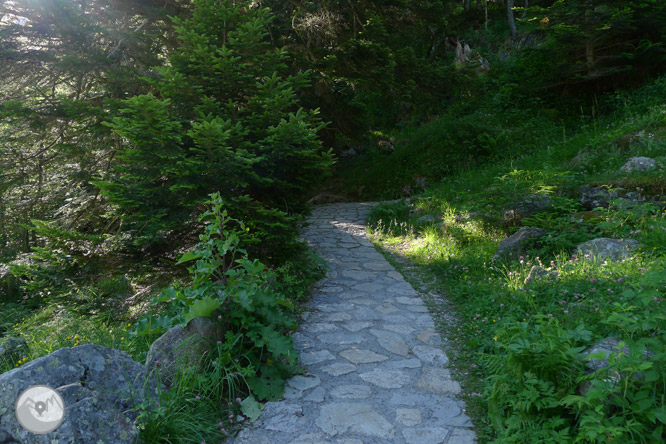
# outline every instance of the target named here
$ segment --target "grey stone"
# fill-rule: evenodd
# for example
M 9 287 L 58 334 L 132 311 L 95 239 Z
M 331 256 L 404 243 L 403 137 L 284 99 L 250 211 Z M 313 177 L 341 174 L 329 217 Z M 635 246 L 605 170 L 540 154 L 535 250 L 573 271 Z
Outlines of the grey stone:
M 330 392 L 332 396 L 340 398 L 349 399 L 364 399 L 370 397 L 372 394 L 372 390 L 370 386 L 366 385 L 360 385 L 357 384 L 353 385 L 342 385 L 335 388 Z
M 409 375 L 399 370 L 395 370 L 380 368 L 376 368 L 369 372 L 359 374 L 360 379 L 386 389 L 392 389 L 399 388 L 410 382 L 411 379 Z
M 321 370 L 335 377 L 350 373 L 356 370 L 357 368 L 356 366 L 349 363 L 335 363 L 321 368 Z
M 619 169 L 623 172 L 630 173 L 638 171 L 639 172 L 643 172 L 651 170 L 657 168 L 658 165 L 656 160 L 651 158 L 645 157 L 632 157 Z
M 372 324 L 371 322 L 366 321 L 364 322 L 346 322 L 341 326 L 351 332 L 357 332 L 364 329 L 369 327 L 373 325 Z
M 431 214 L 427 214 L 418 218 L 417 221 L 418 224 L 430 224 L 435 223 L 440 219 L 436 216 Z
M 300 350 L 311 348 L 315 346 L 315 341 L 304 334 L 299 332 L 295 332 L 297 333 L 292 334 L 292 340 L 296 348 Z
M 461 392 L 460 385 L 452 379 L 450 373 L 447 369 L 432 367 L 423 368 L 422 374 L 416 384 L 417 389 L 423 392 L 444 395 L 457 394 Z
M 614 261 L 618 261 L 630 257 L 632 250 L 637 249 L 640 245 L 636 240 L 630 239 L 597 238 L 587 242 L 582 243 L 577 246 L 577 251 L 584 256 L 588 255 Z
M 133 443 L 138 439 L 139 431 L 134 425 L 139 405 L 155 395 L 155 385 L 147 382 L 147 374 L 145 366 L 134 361 L 125 352 L 90 344 L 70 348 L 64 348 L 29 362 L 0 376 L 0 427 L 16 440 L 26 444 L 77 443 Z M 18 423 L 13 413 L 18 395 L 32 385 L 46 385 L 58 391 L 65 403 L 66 415 L 61 425 L 54 431 L 46 435 L 32 434 L 22 428 Z
M 395 431 L 394 426 L 381 415 L 369 404 L 345 403 L 340 403 L 336 404 L 330 404 L 322 406 L 319 416 L 314 423 L 326 433 L 332 436 L 348 432 L 355 434 L 386 439 L 392 439 L 395 435 Z
M 303 435 L 289 442 L 289 444 L 326 444 L 331 441 L 326 440 L 325 436 L 321 433 L 314 433 L 310 434 Z
M 387 331 L 381 330 L 371 329 L 370 332 L 372 335 L 376 337 L 380 345 L 385 349 L 393 353 L 403 356 L 407 356 L 409 353 L 409 347 L 402 339 L 399 335 Z
M 285 394 L 285 398 L 291 399 L 296 398 L 302 397 L 303 393 L 308 390 L 318 386 L 321 382 L 320 378 L 313 376 L 308 376 L 296 375 L 287 381 L 286 386 Z
M 340 322 L 347 321 L 352 319 L 352 316 L 347 313 L 340 312 L 336 313 L 331 313 L 325 316 L 322 320 L 326 322 Z
M 395 361 L 391 361 L 390 365 L 394 368 L 418 368 L 422 366 L 422 362 L 418 359 L 403 359 L 405 360 Z
M 311 365 L 319 363 L 330 360 L 334 360 L 335 358 L 329 351 L 325 350 L 319 350 L 321 351 L 303 352 L 299 355 L 301 364 L 306 365 Z
M 264 412 L 267 418 L 263 422 L 263 427 L 268 430 L 280 432 L 291 432 L 298 429 L 303 417 L 302 407 L 298 405 L 274 402 L 265 404 Z
M 435 364 L 446 365 L 448 362 L 448 358 L 444 352 L 440 349 L 430 346 L 415 346 L 412 350 L 415 355 L 421 360 L 429 364 Z
M 449 426 L 466 427 L 471 427 L 471 421 L 467 415 L 463 411 L 461 407 L 460 401 L 452 398 L 442 399 L 438 404 L 432 415 L 433 417 L 437 419 L 439 423 Z
M 329 332 L 337 330 L 338 327 L 335 324 L 328 322 L 324 323 L 315 323 L 309 324 L 307 328 L 309 332 L 316 333 Z
M 526 285 L 534 282 L 542 280 L 555 275 L 544 268 L 534 265 L 536 266 L 532 266 L 524 282 Z
M 476 438 L 474 431 L 468 428 L 453 428 L 447 444 L 473 444 L 477 443 Z
M 362 335 L 349 333 L 338 332 L 336 333 L 328 333 L 319 335 L 319 340 L 324 343 L 342 345 L 353 345 L 363 343 L 366 339 Z
M 303 401 L 311 402 L 320 403 L 324 401 L 326 393 L 326 391 L 322 386 L 315 388 L 312 392 L 303 398 L 305 400 Z
M 401 304 L 408 305 L 417 305 L 421 306 L 425 304 L 423 302 L 420 298 L 412 297 L 406 297 L 402 296 L 400 297 L 396 297 L 396 302 Z
M 580 200 L 582 204 L 586 209 L 591 210 L 598 208 L 608 208 L 611 200 L 619 198 L 620 194 L 620 190 L 612 190 L 608 187 L 584 185 L 580 189 Z
M 186 370 L 199 368 L 203 357 L 208 354 L 217 340 L 222 340 L 224 332 L 220 323 L 209 318 L 194 318 L 184 327 L 178 326 L 170 329 L 156 340 L 151 346 L 146 357 L 146 367 L 151 371 L 158 370 L 162 382 L 167 386 L 171 385 L 176 374 Z
M 409 326 L 410 325 L 396 324 L 387 324 L 382 326 L 383 329 L 391 331 L 397 333 L 405 335 L 407 335 L 411 334 L 414 330 L 415 329 Z
M 510 222 L 526 218 L 546 209 L 551 206 L 551 200 L 547 195 L 541 194 L 534 194 L 525 197 L 513 204 L 512 207 L 504 211 L 504 220 Z
M 423 330 L 418 334 L 417 338 L 422 342 L 428 345 L 439 345 L 440 341 L 439 335 L 435 329 L 429 328 Z
M 377 273 L 375 272 L 362 271 L 352 270 L 346 270 L 342 272 L 342 276 L 355 280 L 366 280 L 371 279 L 377 277 Z
M 497 259 L 508 258 L 515 259 L 522 254 L 528 241 L 539 238 L 545 235 L 545 230 L 539 228 L 527 227 L 522 227 L 514 234 L 502 240 L 493 259 Z
M 440 444 L 445 442 L 450 432 L 448 429 L 439 427 L 422 427 L 418 428 L 410 428 L 406 429 L 402 432 L 407 444 Z
M 385 303 L 375 307 L 375 310 L 383 314 L 389 314 L 394 313 L 399 311 L 395 306 L 389 303 Z
M 396 408 L 396 421 L 405 426 L 411 427 L 416 426 L 422 423 L 422 415 L 420 409 L 400 408 Z
M 387 356 L 376 353 L 370 350 L 364 349 L 350 349 L 340 352 L 340 356 L 341 356 L 354 364 L 363 364 L 379 362 L 389 359 Z

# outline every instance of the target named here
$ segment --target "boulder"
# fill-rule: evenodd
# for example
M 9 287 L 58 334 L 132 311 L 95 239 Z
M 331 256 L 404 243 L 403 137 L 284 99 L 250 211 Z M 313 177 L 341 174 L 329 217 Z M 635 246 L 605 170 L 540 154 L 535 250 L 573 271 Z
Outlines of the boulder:
M 437 222 L 440 219 L 436 216 L 431 214 L 427 214 L 418 218 L 417 221 L 418 224 L 429 224 Z
M 547 195 L 539 194 L 533 194 L 535 195 L 530 195 L 514 203 L 512 208 L 504 211 L 504 220 L 507 222 L 513 222 L 533 215 L 547 208 L 551 205 L 551 200 Z
M 653 169 L 657 168 L 658 165 L 656 160 L 651 158 L 645 157 L 632 157 L 619 169 L 623 172 L 629 173 L 636 172 L 644 172 Z
M 10 337 L 0 338 L 0 363 L 9 363 L 12 367 L 16 365 L 18 361 L 29 354 L 29 349 L 26 342 L 23 338 L 15 337 Z
M 582 352 L 582 356 L 585 363 L 587 373 L 591 373 L 609 367 L 609 359 L 611 355 L 616 357 L 621 353 L 628 356 L 630 352 L 629 346 L 625 345 L 620 349 L 619 346 L 622 341 L 618 338 L 612 337 L 608 337 L 601 340 L 595 344 L 589 347 Z M 584 396 L 591 387 L 590 381 L 585 381 L 578 386 L 578 393 Z M 622 375 L 617 371 L 613 371 L 609 373 L 610 382 L 617 384 L 621 379 Z M 643 357 L 646 358 L 654 354 L 648 350 L 644 350 Z M 637 373 L 632 376 L 639 380 L 643 378 L 642 373 Z M 599 358 L 591 356 L 597 354 L 602 354 Z
M 608 259 L 612 261 L 616 261 L 624 259 L 631 256 L 631 251 L 639 247 L 640 245 L 638 241 L 631 239 L 598 238 L 579 244 L 576 249 L 582 255 L 588 255 L 601 258 L 602 259 Z
M 519 257 L 523 252 L 526 243 L 530 240 L 542 237 L 546 234 L 545 230 L 539 228 L 529 227 L 522 227 L 514 234 L 502 240 L 495 255 L 494 255 L 493 259 L 498 259 L 507 258 L 514 259 Z
M 593 210 L 597 208 L 608 208 L 612 199 L 616 199 L 620 197 L 620 190 L 610 190 L 606 187 L 585 185 L 580 188 L 580 200 L 583 206 L 589 210 Z
M 530 283 L 545 279 L 552 276 L 555 276 L 555 273 L 549 271 L 539 266 L 532 266 L 524 282 L 526 285 Z
M 134 361 L 125 352 L 91 344 L 70 348 L 64 348 L 0 375 L 0 442 L 12 443 L 16 440 L 24 444 L 78 443 L 96 443 L 133 444 L 138 440 L 139 431 L 135 425 L 138 406 L 154 395 L 154 386 L 146 383 L 146 373 L 143 365 Z M 47 434 L 34 434 L 23 429 L 15 418 L 15 404 L 21 392 L 33 385 L 46 385 L 57 391 L 64 400 L 66 414 L 62 423 L 58 428 Z
M 171 385 L 176 374 L 186 370 L 199 368 L 202 357 L 208 353 L 217 340 L 222 340 L 223 334 L 221 324 L 209 318 L 202 317 L 191 320 L 185 327 L 177 326 L 170 329 L 156 340 L 150 347 L 146 360 L 146 367 L 152 372 L 158 372 L 160 381 L 167 386 Z

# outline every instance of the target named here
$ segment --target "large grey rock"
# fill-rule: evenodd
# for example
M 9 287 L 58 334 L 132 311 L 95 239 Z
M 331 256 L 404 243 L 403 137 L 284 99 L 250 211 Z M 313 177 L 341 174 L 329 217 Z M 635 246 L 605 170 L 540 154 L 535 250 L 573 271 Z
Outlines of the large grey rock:
M 556 275 L 556 274 L 545 269 L 539 266 L 532 266 L 524 282 L 526 285 L 534 282 L 552 277 Z
M 71 348 L 64 348 L 0 375 L 0 429 L 24 444 L 89 444 L 106 443 L 123 444 L 135 443 L 140 433 L 134 424 L 137 407 L 150 396 L 145 387 L 153 387 L 146 383 L 146 373 L 143 365 L 134 361 L 124 352 L 95 345 L 89 344 Z M 66 413 L 63 423 L 54 431 L 44 435 L 33 434 L 23 429 L 16 420 L 14 412 L 16 400 L 21 392 L 33 385 L 46 385 L 58 391 L 64 400 Z M 11 439 L 7 438 L 3 442 L 12 443 Z
M 29 354 L 29 349 L 26 342 L 23 338 L 13 337 L 6 337 L 4 338 L 0 338 L 0 364 L 8 364 L 13 367 L 21 359 Z
M 545 230 L 539 228 L 527 227 L 522 227 L 514 234 L 502 240 L 493 259 L 509 258 L 514 259 L 519 257 L 523 253 L 525 245 L 529 240 L 540 238 L 546 234 Z
M 146 360 L 146 367 L 152 372 L 158 372 L 161 382 L 168 386 L 172 384 L 175 375 L 185 370 L 198 368 L 204 355 L 210 352 L 211 348 L 217 340 L 221 340 L 223 336 L 221 324 L 209 318 L 194 318 L 185 327 L 177 326 L 170 329 L 156 340 L 150 347 Z
M 621 339 L 613 337 L 607 337 L 586 349 L 581 353 L 588 373 L 591 373 L 609 367 L 609 360 L 611 356 L 617 357 L 621 354 L 630 355 L 630 348 L 626 345 L 620 348 Z M 621 380 L 622 376 L 619 371 L 613 370 L 607 376 L 612 383 L 616 384 Z M 581 395 L 585 395 L 591 387 L 590 381 L 584 381 L 579 385 L 578 390 Z M 654 354 L 648 350 L 644 350 L 643 357 L 646 358 Z M 634 378 L 640 380 L 643 376 L 641 373 L 633 374 Z M 599 357 L 592 357 L 595 355 L 599 355 Z
M 621 194 L 620 190 L 611 190 L 607 187 L 585 185 L 580 188 L 580 200 L 582 204 L 586 209 L 591 210 L 598 208 L 608 208 L 611 200 L 619 198 Z
M 584 256 L 589 255 L 594 257 L 598 257 L 602 259 L 608 259 L 612 261 L 617 261 L 631 256 L 631 251 L 641 246 L 637 240 L 630 239 L 597 238 L 578 245 L 577 247 L 577 251 Z
M 647 171 L 653 169 L 657 167 L 657 163 L 655 159 L 650 158 L 646 157 L 631 157 L 620 169 L 621 171 L 629 173 L 636 172 L 636 171 L 641 172 Z
M 512 208 L 507 209 L 504 213 L 504 220 L 508 222 L 517 221 L 533 215 L 551 206 L 551 200 L 547 195 L 541 194 L 534 194 L 525 197 L 512 205 Z

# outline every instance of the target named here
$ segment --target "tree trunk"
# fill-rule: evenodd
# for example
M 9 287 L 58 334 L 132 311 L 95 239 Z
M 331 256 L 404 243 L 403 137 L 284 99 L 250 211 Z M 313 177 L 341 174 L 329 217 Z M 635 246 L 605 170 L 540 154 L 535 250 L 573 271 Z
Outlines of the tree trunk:
M 488 0 L 484 0 L 485 19 L 485 29 L 488 30 Z
M 517 32 L 513 8 L 514 8 L 514 0 L 507 0 L 507 8 L 508 20 L 511 31 L 512 39 L 515 39 Z

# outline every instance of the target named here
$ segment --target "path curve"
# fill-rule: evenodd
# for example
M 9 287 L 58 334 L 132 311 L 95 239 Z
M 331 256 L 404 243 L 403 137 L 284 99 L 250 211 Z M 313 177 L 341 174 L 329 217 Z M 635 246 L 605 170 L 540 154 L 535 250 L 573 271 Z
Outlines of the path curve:
M 259 420 L 240 432 L 233 444 L 471 444 L 476 442 L 472 424 L 464 412 L 464 403 L 454 396 L 460 392 L 460 385 L 453 380 L 447 368 L 448 359 L 440 346 L 441 339 L 434 327 L 433 319 L 417 293 L 374 248 L 367 238 L 364 224 L 373 203 L 346 203 L 317 206 L 301 236 L 329 263 L 327 277 L 320 281 L 298 331 L 292 336 L 306 373 L 288 380 L 284 399 L 266 404 Z

